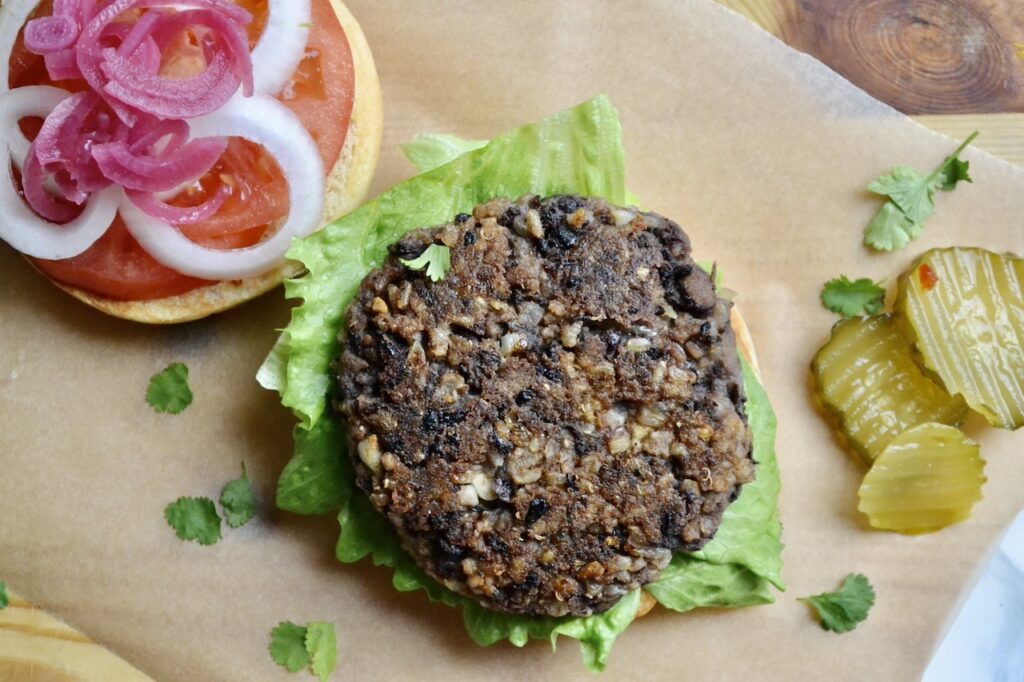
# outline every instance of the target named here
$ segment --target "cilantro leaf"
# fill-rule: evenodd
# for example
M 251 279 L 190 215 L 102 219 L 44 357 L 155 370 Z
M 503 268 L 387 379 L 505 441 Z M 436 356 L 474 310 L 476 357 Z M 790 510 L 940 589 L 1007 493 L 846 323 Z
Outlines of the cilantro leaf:
M 241 527 L 251 520 L 255 514 L 257 507 L 257 502 L 254 489 L 242 463 L 242 476 L 226 484 L 221 492 L 220 501 L 225 513 L 225 520 L 230 527 L 235 528 Z
M 980 134 L 974 131 L 935 171 L 928 175 L 907 166 L 897 166 L 867 186 L 867 190 L 890 199 L 881 208 L 866 229 L 864 243 L 877 250 L 891 250 L 901 248 L 921 233 L 924 221 L 935 212 L 934 196 L 935 190 L 952 191 L 962 181 L 971 182 L 969 171 L 969 162 L 961 160 L 958 155 Z
M 875 591 L 866 577 L 860 574 L 849 574 L 838 591 L 799 599 L 810 604 L 817 610 L 825 630 L 841 633 L 851 631 L 866 618 L 875 601 Z
M 165 517 L 168 523 L 175 531 L 177 536 L 183 540 L 196 541 L 203 545 L 212 545 L 221 539 L 221 521 L 213 501 L 207 498 L 196 498 L 182 497 L 167 506 L 165 510 Z
M 291 672 L 297 672 L 310 665 L 312 658 L 306 647 L 307 628 L 288 622 L 282 622 L 272 630 L 269 650 L 272 658 L 277 664 Z
M 885 292 L 883 287 L 869 279 L 865 278 L 852 281 L 845 276 L 841 276 L 828 282 L 824 285 L 820 296 L 823 305 L 829 310 L 845 317 L 852 317 L 865 314 L 874 315 L 880 312 L 884 306 Z
M 450 248 L 444 245 L 432 244 L 417 258 L 413 260 L 400 259 L 401 263 L 412 270 L 422 270 L 426 267 L 426 275 L 434 282 L 438 282 L 444 279 L 451 266 L 450 257 Z
M 183 363 L 174 363 L 152 377 L 150 381 L 146 396 L 147 401 L 157 412 L 175 414 L 180 413 L 192 403 L 193 395 L 188 384 L 188 369 Z
M 866 229 L 864 243 L 876 250 L 889 251 L 902 248 L 922 232 L 922 224 L 911 221 L 893 202 L 887 201 L 880 209 Z
M 969 174 L 969 162 L 961 160 L 956 155 L 948 158 L 941 168 L 941 183 L 938 188 L 944 191 L 951 191 L 956 188 L 957 184 L 962 181 L 969 182 L 974 182 Z
M 326 682 L 335 669 L 337 661 L 337 648 L 335 627 L 333 623 L 315 622 L 308 625 L 305 640 L 305 647 L 312 660 L 311 667 L 312 671 L 322 682 Z
M 6 588 L 6 584 L 0 580 L 0 610 L 6 608 L 9 604 L 9 599 Z
M 869 191 L 889 198 L 911 222 L 920 223 L 932 215 L 934 211 L 934 193 L 945 181 L 945 176 L 941 173 L 927 175 L 907 166 L 895 166 L 889 174 L 882 176 L 867 186 Z

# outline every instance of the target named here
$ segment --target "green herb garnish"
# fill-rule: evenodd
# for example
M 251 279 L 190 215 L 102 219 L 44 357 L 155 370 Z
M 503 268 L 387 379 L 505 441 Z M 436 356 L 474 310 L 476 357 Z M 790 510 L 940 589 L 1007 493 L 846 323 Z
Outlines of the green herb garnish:
M 221 539 L 221 521 L 213 501 L 207 498 L 196 498 L 182 497 L 165 508 L 165 517 L 169 525 L 173 528 L 180 539 L 188 541 L 195 541 L 202 545 L 212 545 Z
M 183 363 L 174 363 L 151 378 L 146 396 L 147 402 L 158 412 L 162 413 L 179 414 L 193 402 L 193 395 L 188 384 L 188 369 Z
M 881 284 L 865 278 L 852 281 L 845 276 L 841 276 L 826 283 L 823 287 L 820 297 L 823 305 L 829 310 L 848 318 L 860 315 L 874 315 L 880 312 L 884 308 L 885 291 Z
M 889 174 L 882 176 L 867 186 L 867 190 L 889 198 L 881 208 L 866 229 L 864 243 L 874 249 L 888 251 L 904 247 L 921 233 L 925 220 L 935 212 L 934 195 L 936 190 L 951 192 L 960 181 L 972 182 L 969 173 L 969 163 L 958 157 L 980 134 L 975 130 L 934 172 L 928 175 L 907 166 L 895 166 Z
M 271 634 L 270 655 L 277 664 L 291 672 L 297 672 L 308 667 L 322 682 L 326 682 L 336 667 L 337 657 L 337 648 L 335 628 L 333 623 L 315 622 L 303 627 L 290 622 L 283 622 L 274 628 Z
M 804 598 L 799 600 L 810 604 L 816 609 L 821 619 L 822 627 L 826 630 L 841 633 L 855 629 L 859 623 L 865 620 L 875 600 L 875 592 L 867 578 L 860 574 L 849 574 L 838 591 Z
M 224 510 L 225 520 L 230 527 L 235 528 L 243 526 L 254 517 L 257 507 L 255 492 L 246 472 L 245 464 L 242 463 L 242 476 L 225 485 L 221 493 L 220 502 Z
M 444 279 L 451 266 L 449 246 L 432 244 L 417 258 L 413 260 L 399 259 L 403 265 L 413 270 L 421 270 L 426 269 L 427 276 L 434 282 L 438 282 Z
M 311 655 L 307 650 L 305 644 L 307 633 L 307 628 L 288 622 L 283 622 L 274 628 L 271 634 L 270 655 L 277 664 L 293 673 L 309 666 L 311 662 Z
M 9 604 L 9 598 L 7 592 L 6 585 L 4 582 L 0 582 L 0 610 L 6 608 Z

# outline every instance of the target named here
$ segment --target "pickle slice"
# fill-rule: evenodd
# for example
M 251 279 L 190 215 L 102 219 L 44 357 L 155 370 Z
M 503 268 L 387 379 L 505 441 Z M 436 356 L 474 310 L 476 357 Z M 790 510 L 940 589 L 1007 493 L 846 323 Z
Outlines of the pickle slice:
M 852 447 L 870 464 L 894 438 L 909 427 L 928 422 L 959 424 L 968 410 L 962 399 L 952 397 L 922 372 L 913 359 L 910 347 L 899 332 L 891 315 L 843 320 L 833 327 L 831 338 L 819 351 L 812 362 L 812 371 L 817 384 L 817 394 L 836 419 L 840 429 Z
M 913 427 L 897 436 L 879 456 L 866 476 L 859 490 L 859 510 L 867 515 L 873 527 L 908 534 L 933 532 L 968 518 L 974 504 L 982 498 L 981 489 L 986 480 L 979 446 L 956 428 L 941 424 L 929 423 Z
M 1015 430 L 1024 424 L 1024 260 L 975 248 L 947 248 L 928 251 L 900 278 L 896 306 L 900 329 L 913 344 L 923 366 L 940 380 L 950 394 L 963 396 L 969 406 L 983 415 L 994 426 Z

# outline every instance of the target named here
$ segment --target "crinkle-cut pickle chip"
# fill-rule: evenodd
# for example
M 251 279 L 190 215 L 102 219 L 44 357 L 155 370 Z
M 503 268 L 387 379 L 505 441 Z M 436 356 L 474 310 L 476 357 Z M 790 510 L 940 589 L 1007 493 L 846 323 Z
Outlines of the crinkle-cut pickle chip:
M 891 314 L 867 318 L 853 318 L 841 321 L 833 327 L 830 340 L 819 350 L 811 364 L 819 398 L 835 417 L 840 430 L 852 447 L 870 464 L 896 436 L 912 426 L 928 422 L 959 424 L 967 414 L 967 407 L 962 399 L 952 397 L 921 371 L 912 356 L 910 347 L 900 333 Z
M 994 426 L 1015 430 L 1024 424 L 1024 260 L 1010 255 L 1001 255 L 977 248 L 945 248 L 928 251 L 900 278 L 896 306 L 900 329 L 913 344 L 923 366 L 940 380 L 950 394 L 963 396 L 969 406 L 983 415 Z
M 913 427 L 896 437 L 875 461 L 859 489 L 859 510 L 868 516 L 871 525 L 876 528 L 912 534 L 933 532 L 967 519 L 974 504 L 982 498 L 981 489 L 986 480 L 979 446 L 956 428 L 938 423 L 928 423 Z

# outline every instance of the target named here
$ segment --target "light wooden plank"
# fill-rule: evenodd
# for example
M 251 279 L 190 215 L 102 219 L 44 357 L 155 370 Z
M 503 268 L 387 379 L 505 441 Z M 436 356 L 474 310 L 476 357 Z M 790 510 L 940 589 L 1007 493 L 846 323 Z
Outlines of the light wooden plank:
M 150 678 L 74 629 L 50 616 L 24 599 L 11 592 L 10 606 L 0 611 L 0 682 L 154 682 Z

